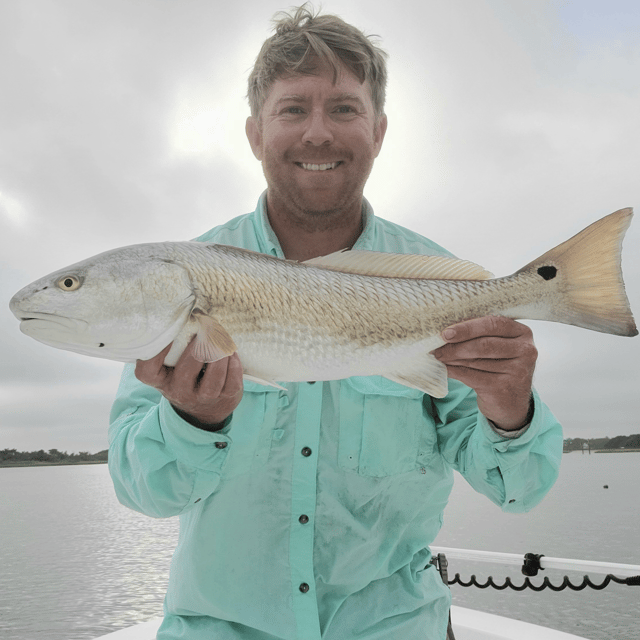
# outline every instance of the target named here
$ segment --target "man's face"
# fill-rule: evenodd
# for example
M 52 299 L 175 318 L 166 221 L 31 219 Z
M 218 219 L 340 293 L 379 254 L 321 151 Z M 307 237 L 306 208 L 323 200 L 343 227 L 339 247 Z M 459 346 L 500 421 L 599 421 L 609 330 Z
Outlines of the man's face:
M 247 134 L 254 153 L 262 163 L 268 186 L 268 204 L 309 217 L 341 212 L 360 203 L 364 186 L 381 147 L 386 127 L 386 117 L 376 118 L 368 82 L 362 83 L 344 67 L 334 85 L 331 70 L 319 66 L 317 75 L 301 75 L 276 79 L 258 119 L 250 118 L 247 123 Z

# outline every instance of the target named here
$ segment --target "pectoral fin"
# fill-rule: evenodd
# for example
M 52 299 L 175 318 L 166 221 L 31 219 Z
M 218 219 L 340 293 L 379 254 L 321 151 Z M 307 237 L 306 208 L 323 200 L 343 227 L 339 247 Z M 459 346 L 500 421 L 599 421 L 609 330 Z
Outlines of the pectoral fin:
M 197 321 L 198 329 L 194 346 L 193 357 L 197 360 L 203 362 L 214 362 L 228 356 L 232 355 L 237 349 L 233 340 L 226 330 L 215 320 L 209 316 L 199 313 L 194 313 L 193 318 Z

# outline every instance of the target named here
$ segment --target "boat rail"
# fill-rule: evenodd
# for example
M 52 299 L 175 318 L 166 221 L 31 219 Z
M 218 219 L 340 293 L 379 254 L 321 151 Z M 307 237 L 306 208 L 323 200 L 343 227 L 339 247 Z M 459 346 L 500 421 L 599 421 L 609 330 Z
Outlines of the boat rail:
M 585 571 L 598 574 L 622 576 L 629 578 L 638 578 L 640 585 L 640 565 L 570 559 L 550 557 L 543 555 L 537 555 L 540 569 L 556 569 L 564 571 Z M 517 554 L 463 549 L 435 546 L 431 546 L 432 555 L 445 554 L 448 559 L 453 558 L 457 559 L 519 566 L 524 567 L 527 562 L 526 556 L 535 554 Z

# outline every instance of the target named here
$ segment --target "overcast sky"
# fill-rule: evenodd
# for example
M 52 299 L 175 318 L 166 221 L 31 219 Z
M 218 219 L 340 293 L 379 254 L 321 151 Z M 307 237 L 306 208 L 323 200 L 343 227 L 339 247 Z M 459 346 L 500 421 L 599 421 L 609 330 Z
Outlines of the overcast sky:
M 275 12 L 290 5 L 271 0 L 220 3 L 204 0 L 4 0 L 0 5 L 0 300 L 0 448 L 96 451 L 106 448 L 108 413 L 122 365 L 49 348 L 22 335 L 7 306 L 11 296 L 27 283 L 52 271 L 105 250 L 134 243 L 190 238 L 253 208 L 266 183 L 244 136 L 246 79 Z M 387 110 L 390 128 L 365 192 L 377 214 L 428 236 L 457 255 L 478 262 L 498 275 L 507 275 L 607 213 L 640 203 L 640 6 L 636 0 L 420 0 L 391 3 L 386 0 L 325 0 L 322 8 L 379 37 L 390 56 Z M 640 433 L 640 339 L 620 338 L 556 324 L 532 322 L 540 354 L 535 385 L 564 425 L 567 438 Z M 623 265 L 631 306 L 640 318 L 640 220 L 635 220 L 626 238 Z

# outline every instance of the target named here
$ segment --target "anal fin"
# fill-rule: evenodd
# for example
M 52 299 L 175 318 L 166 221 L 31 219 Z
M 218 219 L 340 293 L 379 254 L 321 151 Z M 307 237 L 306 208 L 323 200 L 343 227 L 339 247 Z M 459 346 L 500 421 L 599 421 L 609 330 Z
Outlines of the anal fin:
M 415 358 L 408 362 L 406 368 L 392 374 L 385 375 L 386 378 L 402 385 L 419 390 L 435 398 L 441 398 L 447 395 L 448 391 L 448 379 L 446 366 L 440 362 L 432 355 L 420 353 L 419 359 Z
M 278 384 L 274 381 L 264 379 L 244 373 L 243 376 L 244 379 L 252 382 L 267 386 L 271 386 L 280 390 L 286 391 L 286 388 Z

